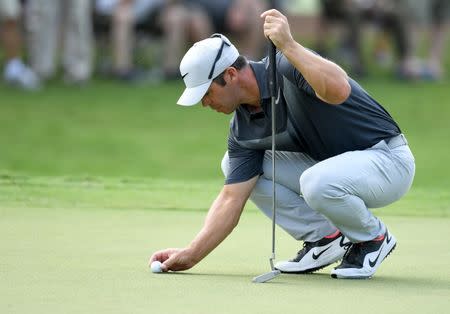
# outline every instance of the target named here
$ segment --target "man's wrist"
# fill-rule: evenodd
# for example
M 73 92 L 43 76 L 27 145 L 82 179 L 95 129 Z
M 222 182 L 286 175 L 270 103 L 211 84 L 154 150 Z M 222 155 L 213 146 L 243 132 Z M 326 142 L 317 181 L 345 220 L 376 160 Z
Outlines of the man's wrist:
M 294 56 L 298 54 L 299 49 L 304 48 L 300 44 L 293 40 L 290 42 L 285 44 L 282 49 L 279 50 L 289 59 L 290 56 Z
M 203 257 L 202 257 L 200 252 L 199 250 L 195 248 L 195 245 L 191 243 L 188 247 L 185 248 L 185 252 L 188 256 L 190 261 L 191 260 L 194 264 L 196 264 L 201 261 Z

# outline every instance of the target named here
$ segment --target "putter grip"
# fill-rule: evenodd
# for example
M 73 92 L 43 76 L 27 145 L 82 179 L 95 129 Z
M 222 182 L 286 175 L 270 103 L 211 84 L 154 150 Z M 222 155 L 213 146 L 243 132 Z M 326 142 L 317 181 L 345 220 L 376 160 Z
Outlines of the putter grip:
M 271 97 L 276 97 L 277 95 L 276 86 L 277 84 L 276 79 L 276 48 L 272 41 L 269 40 L 269 44 L 268 46 L 269 54 L 268 52 L 269 58 L 269 93 Z

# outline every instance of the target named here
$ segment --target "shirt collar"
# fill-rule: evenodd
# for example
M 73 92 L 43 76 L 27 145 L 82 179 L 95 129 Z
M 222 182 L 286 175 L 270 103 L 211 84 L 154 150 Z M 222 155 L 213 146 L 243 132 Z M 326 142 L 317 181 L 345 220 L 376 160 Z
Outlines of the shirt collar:
M 268 83 L 268 72 L 266 67 L 268 66 L 268 58 L 265 58 L 258 62 L 250 61 L 249 62 L 249 63 L 255 75 L 260 94 L 261 102 L 263 102 L 270 98 L 269 88 Z

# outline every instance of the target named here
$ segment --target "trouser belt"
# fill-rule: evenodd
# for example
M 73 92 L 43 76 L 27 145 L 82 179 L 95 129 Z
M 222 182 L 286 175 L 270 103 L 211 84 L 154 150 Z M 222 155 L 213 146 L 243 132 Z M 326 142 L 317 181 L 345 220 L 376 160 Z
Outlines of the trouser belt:
M 400 146 L 407 145 L 408 145 L 408 142 L 406 138 L 403 134 L 401 134 L 386 140 L 386 142 L 389 148 L 392 149 L 393 149 Z

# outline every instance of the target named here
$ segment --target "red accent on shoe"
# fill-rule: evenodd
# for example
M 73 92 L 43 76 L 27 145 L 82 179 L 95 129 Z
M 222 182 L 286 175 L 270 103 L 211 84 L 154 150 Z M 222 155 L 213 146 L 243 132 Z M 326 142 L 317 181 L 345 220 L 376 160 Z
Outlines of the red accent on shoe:
M 383 241 L 385 237 L 384 233 L 383 235 L 381 235 L 371 241 Z
M 335 232 L 329 235 L 324 237 L 325 238 L 336 238 L 339 234 L 340 236 L 340 231 L 338 230 L 335 231 Z

